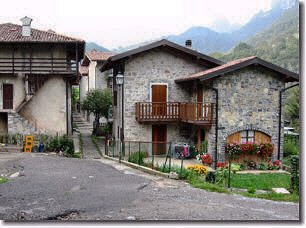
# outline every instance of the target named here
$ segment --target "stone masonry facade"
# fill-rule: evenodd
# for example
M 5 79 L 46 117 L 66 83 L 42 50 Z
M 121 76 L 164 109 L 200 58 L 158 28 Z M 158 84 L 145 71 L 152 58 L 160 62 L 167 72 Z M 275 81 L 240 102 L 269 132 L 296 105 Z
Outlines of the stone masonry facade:
M 168 102 L 188 102 L 192 101 L 193 91 L 193 87 L 185 88 L 173 81 L 180 76 L 186 76 L 207 69 L 205 67 L 191 61 L 181 58 L 162 50 L 151 50 L 151 51 L 143 53 L 134 58 L 132 58 L 125 63 L 125 70 L 124 74 L 125 78 L 124 87 L 124 122 L 125 128 L 124 130 L 125 140 L 139 141 L 152 141 L 152 125 L 138 123 L 135 118 L 135 102 L 150 102 L 150 92 L 152 83 L 162 83 L 167 84 L 168 92 Z M 171 141 L 172 143 L 181 142 L 185 142 L 189 140 L 180 134 L 180 127 L 176 124 L 167 124 L 167 141 Z M 114 132 L 117 132 L 118 127 L 117 114 L 119 105 L 114 110 L 114 122 L 113 126 Z M 118 103 L 120 95 L 118 92 Z M 147 152 L 151 151 L 149 148 Z
M 278 115 L 279 111 L 279 91 L 284 88 L 285 84 L 275 73 L 260 66 L 250 66 L 243 69 L 232 72 L 218 78 L 213 81 L 213 87 L 218 89 L 219 96 L 218 141 L 218 161 L 224 161 L 225 157 L 225 150 L 226 140 L 228 136 L 234 133 L 245 130 L 254 130 L 262 132 L 271 137 L 271 142 L 274 146 L 274 159 L 277 159 L 278 145 L 278 141 L 279 119 Z M 215 125 L 208 132 L 208 142 L 210 146 L 209 149 L 213 155 L 215 152 Z M 284 138 L 283 131 L 281 134 L 281 160 L 282 158 L 282 151 Z M 282 118 L 282 130 L 284 122 Z

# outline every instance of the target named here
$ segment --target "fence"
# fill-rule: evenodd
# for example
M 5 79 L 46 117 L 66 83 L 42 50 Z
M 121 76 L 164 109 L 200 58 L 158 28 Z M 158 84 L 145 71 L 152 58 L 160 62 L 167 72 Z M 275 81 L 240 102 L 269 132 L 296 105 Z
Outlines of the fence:
M 165 172 L 169 172 L 179 168 L 181 171 L 184 165 L 184 160 L 183 156 L 178 157 L 174 156 L 174 152 L 173 147 L 171 142 L 160 142 L 138 141 L 126 141 L 122 142 L 122 147 L 120 141 L 108 140 L 105 144 L 105 155 L 118 158 L 120 162 L 121 160 L 126 161 L 143 166 L 156 170 Z

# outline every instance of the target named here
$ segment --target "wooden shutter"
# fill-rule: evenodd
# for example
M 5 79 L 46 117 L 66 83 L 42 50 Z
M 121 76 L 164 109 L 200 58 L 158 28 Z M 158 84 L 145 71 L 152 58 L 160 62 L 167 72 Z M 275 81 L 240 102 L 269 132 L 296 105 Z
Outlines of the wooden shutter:
M 227 137 L 227 143 L 240 143 L 241 141 L 241 136 L 240 132 L 237 132 Z
M 113 95 L 114 103 L 113 101 L 115 107 L 116 105 L 117 107 L 117 91 L 115 91 L 114 90 Z
M 260 142 L 270 143 L 271 141 L 271 137 L 267 135 L 264 133 L 257 131 L 255 131 L 255 143 L 262 143 Z

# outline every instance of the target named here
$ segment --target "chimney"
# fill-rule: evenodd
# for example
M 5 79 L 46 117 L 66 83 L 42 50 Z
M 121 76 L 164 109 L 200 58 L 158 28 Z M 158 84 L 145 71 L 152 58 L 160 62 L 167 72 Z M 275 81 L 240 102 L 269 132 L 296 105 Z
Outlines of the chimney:
M 185 45 L 186 48 L 190 48 L 191 50 L 192 46 L 192 40 L 186 40 Z
M 22 23 L 22 36 L 27 37 L 31 36 L 31 25 L 32 19 L 27 17 L 26 15 L 25 17 L 20 19 Z

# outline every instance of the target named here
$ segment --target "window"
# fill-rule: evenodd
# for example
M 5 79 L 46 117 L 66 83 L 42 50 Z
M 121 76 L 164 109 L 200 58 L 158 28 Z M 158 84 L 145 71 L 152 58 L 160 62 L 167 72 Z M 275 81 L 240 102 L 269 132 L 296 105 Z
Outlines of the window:
M 252 142 L 252 144 L 255 140 L 255 136 L 254 131 L 250 130 L 246 130 L 248 131 L 242 131 L 241 134 L 241 143 Z

